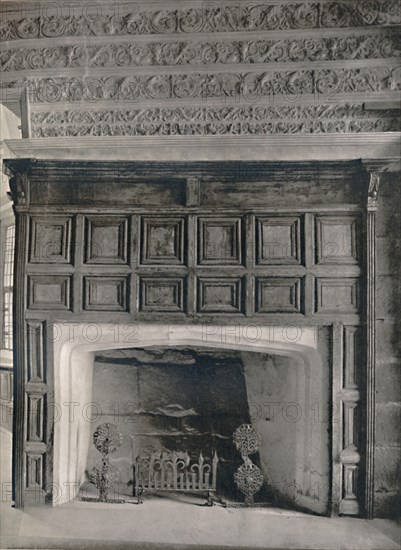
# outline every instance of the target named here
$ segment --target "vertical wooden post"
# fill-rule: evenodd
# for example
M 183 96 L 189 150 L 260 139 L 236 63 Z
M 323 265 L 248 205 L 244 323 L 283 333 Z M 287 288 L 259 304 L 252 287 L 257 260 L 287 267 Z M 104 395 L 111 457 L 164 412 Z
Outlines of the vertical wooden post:
M 370 172 L 370 180 L 368 193 L 367 214 L 367 275 L 367 306 L 366 310 L 367 316 L 367 378 L 366 387 L 367 391 L 366 402 L 367 425 L 366 430 L 366 468 L 365 499 L 366 515 L 370 520 L 373 516 L 374 467 L 375 412 L 375 343 L 376 333 L 375 326 L 376 256 L 376 217 L 378 193 L 380 182 L 380 173 L 376 172 Z
M 14 335 L 13 340 L 14 384 L 14 408 L 13 431 L 13 496 L 16 508 L 22 508 L 25 503 L 25 487 L 26 483 L 25 458 L 25 437 L 26 425 L 25 402 L 25 365 L 26 361 L 25 350 L 25 270 L 26 242 L 28 230 L 28 216 L 24 214 L 19 214 L 16 220 L 16 236 L 14 282 L 14 288 L 19 290 L 14 293 L 13 304 Z

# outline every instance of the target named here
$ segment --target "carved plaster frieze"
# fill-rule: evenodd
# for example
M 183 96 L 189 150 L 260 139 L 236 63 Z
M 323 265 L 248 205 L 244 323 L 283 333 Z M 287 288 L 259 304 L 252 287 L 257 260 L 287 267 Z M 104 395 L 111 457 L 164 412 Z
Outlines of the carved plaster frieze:
M 400 3 L 396 0 L 354 0 L 311 2 L 306 0 L 283 3 L 278 0 L 274 3 L 250 2 L 230 4 L 211 2 L 192 8 L 163 9 L 150 9 L 136 3 L 132 3 L 132 10 L 125 14 L 108 14 L 97 11 L 95 15 L 57 15 L 47 16 L 47 11 L 36 17 L 22 17 L 17 14 L 15 19 L 8 14 L 3 19 L 0 26 L 0 39 L 4 41 L 35 38 L 69 36 L 135 35 L 210 32 L 255 31 L 294 29 L 338 28 L 378 25 L 395 25 L 401 22 Z
M 28 90 L 29 100 L 33 103 L 46 103 L 107 100 L 126 101 L 184 99 L 200 100 L 233 98 L 250 103 L 273 96 L 281 96 L 289 101 L 300 100 L 304 94 L 318 94 L 320 102 L 331 101 L 336 94 L 353 93 L 397 91 L 401 89 L 401 67 L 378 67 L 350 69 L 329 69 L 285 71 L 214 73 L 158 74 L 140 74 L 124 77 L 86 77 L 28 79 L 3 83 L 2 92 L 4 96 L 14 91 Z
M 259 121 L 277 119 L 286 119 L 290 120 L 307 118 L 346 119 L 367 119 L 380 117 L 385 118 L 395 118 L 401 114 L 401 110 L 397 111 L 391 110 L 381 110 L 365 111 L 362 104 L 341 104 L 339 105 L 291 105 L 269 106 L 229 106 L 215 107 L 203 106 L 191 107 L 185 106 L 169 108 L 163 107 L 158 107 L 147 109 L 97 109 L 50 111 L 32 111 L 31 116 L 32 123 L 45 125 L 62 124 L 79 124 L 148 122 L 195 121 Z
M 184 41 L 144 43 L 134 43 L 75 45 L 48 47 L 11 49 L 3 51 L 0 55 L 0 67 L 3 72 L 24 70 L 89 67 L 94 68 L 100 67 L 159 66 L 223 64 L 316 61 L 348 60 L 397 57 L 401 55 L 401 39 L 398 32 L 375 35 L 347 36 L 273 40 L 212 41 L 204 43 Z
M 397 131 L 401 129 L 400 118 L 392 111 L 364 111 L 362 105 L 323 105 L 264 107 L 260 106 L 246 107 L 187 107 L 167 108 L 70 111 L 66 110 L 57 112 L 49 111 L 31 112 L 32 137 L 103 136 L 179 135 L 264 135 L 268 134 L 370 132 Z

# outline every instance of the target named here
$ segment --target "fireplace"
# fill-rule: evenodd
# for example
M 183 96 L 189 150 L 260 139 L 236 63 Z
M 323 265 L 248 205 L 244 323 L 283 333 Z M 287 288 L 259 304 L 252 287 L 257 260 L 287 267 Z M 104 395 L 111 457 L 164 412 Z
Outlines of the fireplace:
M 149 399 L 131 412 L 144 431 L 124 429 L 120 460 L 123 492 L 130 492 L 130 452 L 186 443 L 197 452 L 200 432 L 208 454 L 219 438 L 221 495 L 234 498 L 230 484 L 237 459 L 228 437 L 237 422 L 251 423 L 262 441 L 256 459 L 265 476 L 264 495 L 280 505 L 322 514 L 359 515 L 370 509 L 372 490 L 372 346 L 374 332 L 367 313 L 372 306 L 372 234 L 377 175 L 370 179 L 360 161 L 305 163 L 88 162 L 17 159 L 8 161 L 18 236 L 16 252 L 15 348 L 14 493 L 17 508 L 34 501 L 59 505 L 77 496 L 87 482 L 87 473 L 94 461 L 91 439 L 98 422 L 109 419 L 104 413 L 110 405 L 100 387 L 109 386 L 115 392 L 159 396 L 157 404 Z M 221 419 L 208 408 L 225 385 L 228 389 L 224 412 L 228 423 L 221 432 Z M 180 400 L 178 391 L 164 402 L 155 378 L 162 378 L 173 388 L 183 384 L 187 389 Z M 203 408 L 193 399 L 190 378 L 202 380 L 202 394 L 211 396 Z M 137 385 L 134 375 L 157 355 L 162 358 L 152 379 L 151 368 Z M 168 419 L 169 437 L 161 438 L 160 418 Z M 118 353 L 128 359 L 119 371 Z M 235 415 L 229 412 L 232 405 L 239 405 Z M 201 365 L 210 371 L 205 377 Z
M 98 424 L 112 421 L 123 434 L 123 447 L 114 459 L 121 474 L 120 495 L 132 495 L 132 475 L 133 453 L 171 450 L 210 454 L 216 449 L 219 456 L 219 495 L 237 500 L 232 472 L 242 462 L 232 443 L 232 432 L 242 422 L 251 422 L 261 441 L 258 459 L 265 477 L 264 491 L 275 504 L 327 514 L 330 506 L 329 439 L 328 435 L 329 387 L 327 374 L 331 363 L 327 334 L 317 340 L 315 328 L 304 327 L 299 341 L 290 343 L 289 338 L 296 338 L 287 327 L 265 327 L 258 338 L 238 338 L 235 326 L 226 326 L 228 336 L 223 339 L 214 326 L 166 325 L 138 324 L 138 343 L 130 349 L 121 350 L 121 344 L 115 343 L 113 328 L 106 324 L 74 325 L 74 343 L 69 342 L 72 325 L 65 324 L 62 331 L 57 327 L 58 338 L 54 348 L 55 381 L 57 389 L 54 402 L 65 405 L 57 406 L 54 439 L 53 503 L 59 505 L 72 499 L 87 482 L 87 473 L 100 457 L 92 448 L 92 434 Z M 86 341 L 101 333 L 101 339 L 94 345 Z M 185 395 L 180 394 L 173 386 L 182 383 Z M 162 396 L 160 391 L 168 383 L 171 391 Z M 155 371 L 164 375 L 162 380 L 154 378 Z M 169 404 L 168 393 L 179 403 Z M 119 378 L 125 389 L 119 384 L 118 371 L 125 367 Z M 138 385 L 138 371 L 142 371 L 142 380 Z M 181 423 L 171 422 L 171 418 L 180 419 Z M 154 370 L 144 376 L 145 368 Z

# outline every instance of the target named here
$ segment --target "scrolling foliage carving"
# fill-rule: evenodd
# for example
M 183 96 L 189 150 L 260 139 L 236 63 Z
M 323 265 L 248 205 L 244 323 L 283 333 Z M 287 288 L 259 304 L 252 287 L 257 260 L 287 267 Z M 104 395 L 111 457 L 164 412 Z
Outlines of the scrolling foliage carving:
M 28 17 L 12 19 L 5 17 L 0 27 L 0 40 L 5 41 L 22 39 L 65 36 L 82 36 L 160 34 L 204 32 L 259 31 L 291 29 L 337 28 L 376 25 L 395 25 L 401 22 L 399 0 L 350 0 L 322 2 L 295 1 L 290 4 L 277 1 L 276 3 L 237 3 L 233 5 L 207 3 L 193 8 L 167 9 L 163 10 L 139 9 L 138 4 L 132 4 L 132 10 L 124 14 L 115 14 L 98 13 L 94 16 L 61 15 Z
M 91 110 L 35 111 L 31 116 L 33 137 L 101 136 L 181 135 L 251 135 L 303 133 L 330 133 L 353 132 L 401 131 L 401 116 L 396 116 L 395 111 L 364 111 L 361 104 L 344 104 L 338 105 L 256 106 L 188 107 L 139 109 Z
M 305 94 L 318 95 L 320 101 L 330 101 L 337 93 L 352 93 L 396 91 L 401 89 L 401 71 L 399 67 L 392 68 L 378 66 L 369 68 L 297 70 L 265 71 L 253 73 L 241 72 L 220 73 L 160 74 L 139 74 L 123 77 L 93 77 L 49 78 L 15 81 L 3 85 L 3 92 L 27 88 L 31 102 L 43 102 L 54 103 L 58 101 L 72 102 L 77 101 L 94 101 L 108 99 L 119 101 L 129 101 L 171 99 L 195 99 L 200 100 L 233 98 L 251 103 L 271 97 L 281 95 L 284 100 L 291 101 L 302 98 Z
M 0 66 L 4 72 L 24 70 L 89 67 L 170 66 L 192 64 L 198 65 L 217 64 L 318 61 L 364 59 L 397 57 L 401 54 L 399 37 L 394 33 L 383 33 L 375 36 L 367 35 L 354 35 L 343 37 L 315 37 L 283 39 L 194 42 L 190 41 L 104 44 L 76 45 L 12 49 L 3 51 L 0 56 Z

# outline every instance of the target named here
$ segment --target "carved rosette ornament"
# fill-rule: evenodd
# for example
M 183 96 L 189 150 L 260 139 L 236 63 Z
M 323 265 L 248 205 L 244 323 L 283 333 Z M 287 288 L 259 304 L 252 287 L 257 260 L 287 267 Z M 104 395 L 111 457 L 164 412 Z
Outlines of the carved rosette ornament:
M 109 454 L 114 453 L 121 446 L 122 440 L 122 435 L 114 424 L 108 423 L 104 423 L 97 427 L 93 435 L 93 443 L 95 447 L 102 455 L 102 459 L 92 468 L 91 477 L 91 481 L 99 491 L 99 497 L 96 499 L 86 497 L 82 500 L 95 502 L 122 503 L 125 501 L 121 499 L 110 499 L 108 495 L 108 491 L 113 488 L 119 479 L 119 472 L 115 466 L 110 463 Z
M 241 454 L 242 459 L 244 462 L 237 470 L 234 475 L 234 480 L 237 486 L 245 496 L 245 505 L 250 506 L 254 504 L 254 494 L 260 490 L 263 484 L 263 473 L 250 459 L 248 455 L 253 454 L 259 449 L 259 436 L 250 424 L 241 424 L 233 434 L 233 440 L 237 449 Z

